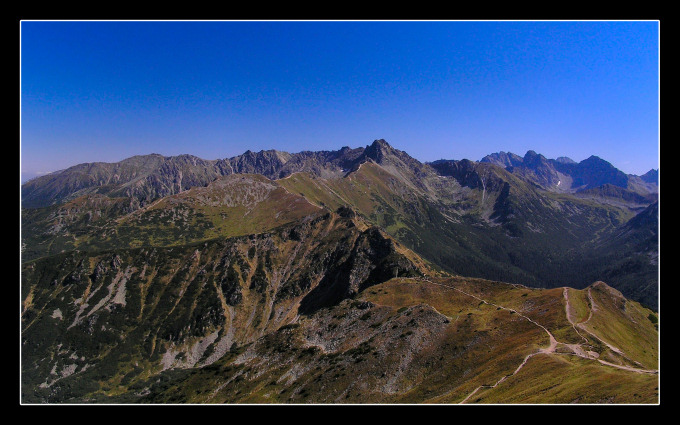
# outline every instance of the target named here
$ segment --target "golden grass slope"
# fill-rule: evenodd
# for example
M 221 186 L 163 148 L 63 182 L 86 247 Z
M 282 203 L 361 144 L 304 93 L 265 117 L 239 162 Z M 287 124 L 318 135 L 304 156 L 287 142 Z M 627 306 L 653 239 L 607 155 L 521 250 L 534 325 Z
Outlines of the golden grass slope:
M 658 401 L 658 332 L 647 316 L 652 312 L 635 302 L 627 300 L 619 292 L 602 282 L 597 282 L 582 291 L 569 288 L 533 289 L 477 279 L 452 278 L 448 279 L 425 278 L 423 282 L 439 286 L 439 290 L 423 287 L 405 286 L 406 281 L 388 283 L 400 286 L 395 295 L 386 296 L 373 289 L 366 298 L 377 302 L 386 301 L 403 306 L 413 303 L 429 304 L 457 324 L 462 316 L 471 319 L 473 332 L 495 332 L 498 337 L 490 347 L 497 353 L 490 361 L 479 361 L 483 365 L 474 378 L 442 395 L 425 400 L 431 402 L 536 403 L 562 403 L 569 402 L 592 403 L 642 403 Z M 578 316 L 586 323 L 582 327 L 572 320 L 570 297 L 564 293 L 572 294 L 571 299 L 590 300 L 589 306 L 576 301 Z M 519 320 L 534 326 L 531 332 L 508 338 Z M 461 401 L 460 396 L 463 389 L 470 389 L 471 385 L 480 384 Z M 441 294 L 441 288 L 451 287 L 448 295 Z M 514 370 L 509 372 L 511 359 L 514 354 Z M 512 319 L 502 318 L 504 312 Z M 524 363 L 517 360 L 524 355 Z M 590 310 L 587 316 L 584 306 Z
M 567 314 L 565 288 L 543 290 L 479 279 L 429 277 L 422 278 L 396 278 L 365 289 L 356 298 L 299 318 L 296 322 L 247 346 L 166 389 L 152 388 L 153 395 L 140 401 L 163 402 L 170 400 L 198 403 L 582 403 L 658 403 L 658 376 L 652 352 L 657 353 L 657 330 L 641 321 L 635 326 L 627 325 L 628 317 L 611 310 L 619 298 L 602 283 L 590 287 L 598 307 L 591 317 L 596 328 L 591 335 L 573 324 Z M 579 300 L 587 298 L 588 290 L 567 289 L 569 299 L 582 320 L 586 312 Z M 647 311 L 636 303 L 626 300 L 626 311 L 636 320 Z M 609 329 L 625 329 L 626 338 L 609 334 Z M 608 328 L 601 327 L 599 319 L 612 322 Z M 603 340 L 626 355 L 617 354 Z M 631 367 L 636 360 L 645 366 Z

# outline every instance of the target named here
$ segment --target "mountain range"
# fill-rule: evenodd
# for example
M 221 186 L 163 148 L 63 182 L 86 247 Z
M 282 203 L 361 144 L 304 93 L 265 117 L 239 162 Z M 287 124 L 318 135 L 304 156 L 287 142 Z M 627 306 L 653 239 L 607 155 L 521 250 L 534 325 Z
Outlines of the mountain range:
M 203 186 L 222 175 L 250 173 L 260 174 L 272 179 L 283 178 L 302 171 L 321 178 L 338 178 L 370 159 L 379 164 L 390 163 L 420 170 L 425 176 L 431 168 L 438 170 L 445 164 L 461 162 L 443 160 L 423 164 L 403 152 L 393 148 L 382 139 L 366 147 L 353 149 L 344 147 L 338 151 L 301 152 L 293 154 L 274 150 L 256 152 L 248 151 L 241 155 L 223 160 L 206 160 L 190 155 L 167 157 L 156 154 L 132 157 L 116 163 L 86 163 L 33 179 L 22 185 L 22 206 L 28 208 L 42 207 L 87 194 L 98 193 L 114 196 L 132 197 L 143 203 L 161 197 L 175 194 L 196 186 Z M 651 170 L 642 176 L 626 175 L 606 161 L 594 156 L 578 163 L 568 158 L 548 159 L 530 149 L 523 158 L 513 153 L 500 152 L 485 156 L 480 162 L 498 165 L 510 172 L 549 190 L 572 193 L 609 184 L 644 195 L 658 192 L 658 170 Z
M 366 147 L 314 152 L 249 151 L 228 159 L 206 160 L 190 155 L 167 157 L 156 154 L 132 157 L 117 163 L 84 163 L 22 184 L 22 398 L 29 402 L 295 402 L 397 402 L 654 402 L 658 400 L 658 169 L 639 176 L 625 174 L 595 155 L 578 163 L 563 156 L 553 160 L 529 150 L 524 157 L 501 151 L 479 160 L 445 160 L 423 163 L 379 139 Z M 539 390 L 540 382 L 555 384 Z

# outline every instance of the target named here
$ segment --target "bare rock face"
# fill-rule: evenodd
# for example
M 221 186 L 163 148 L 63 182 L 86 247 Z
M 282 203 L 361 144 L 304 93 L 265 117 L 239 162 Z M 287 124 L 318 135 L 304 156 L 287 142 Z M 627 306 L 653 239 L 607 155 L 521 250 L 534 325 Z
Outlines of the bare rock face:
M 509 152 L 505 152 L 501 151 L 501 152 L 491 154 L 484 157 L 480 162 L 487 162 L 495 164 L 505 168 L 512 167 L 520 166 L 523 162 L 523 158 L 513 153 Z
M 264 175 L 270 178 L 277 178 L 280 170 L 284 165 L 291 158 L 290 154 L 273 150 L 263 151 L 256 153 L 249 150 L 242 155 L 229 159 L 228 162 L 236 173 L 255 173 Z
M 328 258 L 335 259 L 330 263 L 331 267 L 317 287 L 304 298 L 301 303 L 301 312 L 310 313 L 322 307 L 333 305 L 344 299 L 352 297 L 367 287 L 400 276 L 419 276 L 423 273 L 409 260 L 396 251 L 394 240 L 385 236 L 377 227 L 371 227 L 360 234 L 350 249 L 341 246 Z
M 498 171 L 486 163 L 477 163 L 464 159 L 459 161 L 451 160 L 439 160 L 429 164 L 441 175 L 453 177 L 458 181 L 460 185 L 471 189 L 480 188 L 490 191 L 503 187 L 505 181 L 497 175 Z
M 557 186 L 560 181 L 559 175 L 552 162 L 550 161 L 542 155 L 530 150 L 524 156 L 520 169 L 522 168 L 530 172 L 529 179 L 533 180 L 542 187 L 549 188 Z
M 56 204 L 87 194 L 98 193 L 114 197 L 125 197 L 137 200 L 143 206 L 159 198 L 183 192 L 191 188 L 204 186 L 221 176 L 238 173 L 260 174 L 272 179 L 285 177 L 293 173 L 302 171 L 323 177 L 340 176 L 356 162 L 363 152 L 364 148 L 352 149 L 345 147 L 338 151 L 302 152 L 294 154 L 273 150 L 254 152 L 249 150 L 239 156 L 217 160 L 205 160 L 192 155 L 183 155 L 167 157 L 156 154 L 132 157 L 117 163 L 86 163 L 31 180 L 22 185 L 22 208 L 36 208 Z

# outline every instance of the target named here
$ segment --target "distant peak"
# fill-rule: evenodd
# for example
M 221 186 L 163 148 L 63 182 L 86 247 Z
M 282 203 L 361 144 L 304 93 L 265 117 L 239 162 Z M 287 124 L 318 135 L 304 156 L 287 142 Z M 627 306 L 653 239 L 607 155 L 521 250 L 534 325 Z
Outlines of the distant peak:
M 577 162 L 566 156 L 562 156 L 555 159 L 556 162 L 564 164 L 574 164 Z
M 386 154 L 392 150 L 392 147 L 383 139 L 379 139 L 374 141 L 371 145 L 366 147 L 364 153 L 366 157 L 372 159 L 379 164 Z
M 657 169 L 651 169 L 651 170 L 641 176 L 640 176 L 642 180 L 648 182 L 653 183 L 657 183 L 658 185 L 659 175 L 659 170 Z
M 583 161 L 582 162 L 586 161 L 590 162 L 594 162 L 599 161 L 608 162 L 595 155 L 592 155 Z
M 376 141 L 375 139 L 371 146 L 374 147 L 391 148 L 391 147 L 388 142 L 383 139 L 377 139 Z
M 480 162 L 486 162 L 495 164 L 504 167 L 512 167 L 520 165 L 523 163 L 523 158 L 515 154 L 510 152 L 501 151 L 499 152 L 490 154 L 482 158 Z
M 584 160 L 579 163 L 581 167 L 585 166 L 590 167 L 595 166 L 595 167 L 616 169 L 610 162 L 609 162 L 595 155 L 591 155 L 591 156 Z
M 547 162 L 547 159 L 542 155 L 537 153 L 533 150 L 528 150 L 523 159 L 523 165 L 528 167 L 537 166 L 540 164 L 543 164 Z

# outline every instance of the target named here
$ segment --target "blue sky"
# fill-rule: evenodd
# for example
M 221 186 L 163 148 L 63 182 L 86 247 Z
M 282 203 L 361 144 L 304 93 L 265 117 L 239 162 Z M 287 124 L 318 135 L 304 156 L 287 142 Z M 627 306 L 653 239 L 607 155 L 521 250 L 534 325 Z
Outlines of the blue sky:
M 207 159 L 231 157 L 249 150 L 274 149 L 292 152 L 366 146 L 379 137 L 422 161 L 469 158 L 475 161 L 492 152 L 509 151 L 523 156 L 530 148 L 550 158 L 567 155 L 577 162 L 595 154 L 627 173 L 642 174 L 659 165 L 659 23 L 654 21 L 630 22 L 456 22 L 63 22 L 25 21 L 21 23 L 21 152 L 22 178 L 62 169 L 83 162 L 115 162 L 134 155 L 157 153 L 165 155 L 191 154 Z

